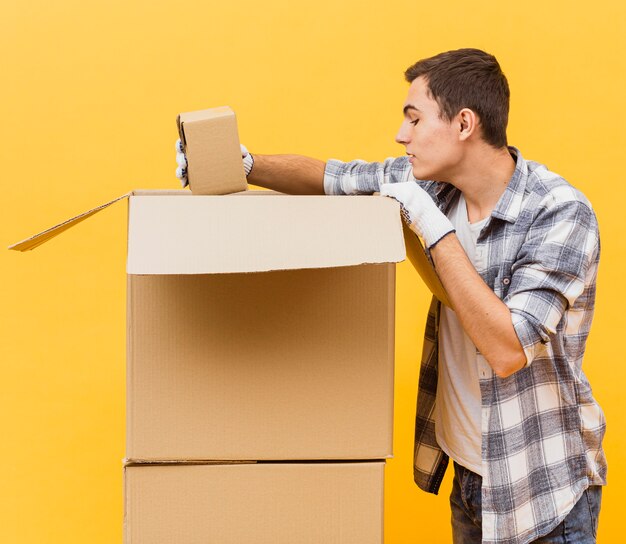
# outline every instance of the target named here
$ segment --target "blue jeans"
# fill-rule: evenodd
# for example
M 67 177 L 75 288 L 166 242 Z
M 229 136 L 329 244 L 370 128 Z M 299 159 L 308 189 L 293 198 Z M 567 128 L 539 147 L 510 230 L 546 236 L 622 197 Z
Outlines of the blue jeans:
M 455 471 L 452 492 L 450 498 L 452 521 L 453 544 L 480 544 L 482 539 L 481 514 L 481 492 L 482 478 L 477 474 L 468 470 L 454 462 Z M 532 542 L 538 544 L 595 544 L 601 500 L 602 486 L 591 486 L 583 494 L 581 498 L 567 516 L 552 532 Z

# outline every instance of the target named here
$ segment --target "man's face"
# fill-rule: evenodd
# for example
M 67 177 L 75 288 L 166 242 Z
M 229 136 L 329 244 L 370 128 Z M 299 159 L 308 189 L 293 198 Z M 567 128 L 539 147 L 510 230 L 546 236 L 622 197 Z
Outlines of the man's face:
M 454 118 L 452 122 L 439 118 L 439 106 L 435 100 L 429 96 L 426 82 L 423 77 L 419 77 L 411 83 L 404 106 L 404 119 L 396 138 L 397 142 L 404 145 L 409 156 L 415 178 L 425 180 L 450 181 L 456 169 L 461 158 L 462 147 L 459 137 L 460 125 Z

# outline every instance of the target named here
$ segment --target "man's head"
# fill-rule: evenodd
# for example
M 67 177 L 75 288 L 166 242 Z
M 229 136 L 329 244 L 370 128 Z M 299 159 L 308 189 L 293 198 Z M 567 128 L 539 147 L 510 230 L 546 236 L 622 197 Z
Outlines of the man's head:
M 468 108 L 472 110 L 479 116 L 482 138 L 493 147 L 500 148 L 507 145 L 506 129 L 508 121 L 509 102 L 510 94 L 507 80 L 494 56 L 480 50 L 467 48 L 445 52 L 416 62 L 405 71 L 405 78 L 410 84 L 419 77 L 425 78 L 430 96 L 439 104 L 441 118 L 450 122 L 461 109 Z
M 434 179 L 445 181 L 452 179 L 467 162 L 468 143 L 475 143 L 471 147 L 487 145 L 494 150 L 499 150 L 507 146 L 506 129 L 508 119 L 509 93 L 508 83 L 495 57 L 477 49 L 463 49 L 446 52 L 417 62 L 406 70 L 405 77 L 411 84 L 404 107 L 405 119 L 396 138 L 398 142 L 404 144 L 412 162 L 414 176 L 419 179 Z

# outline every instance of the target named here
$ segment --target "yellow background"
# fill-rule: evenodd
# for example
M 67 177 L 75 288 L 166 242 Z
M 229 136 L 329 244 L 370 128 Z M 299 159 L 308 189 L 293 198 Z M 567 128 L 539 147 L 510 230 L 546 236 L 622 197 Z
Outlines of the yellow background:
M 530 0 L 518 3 L 454 0 L 449 2 L 322 0 L 294 4 L 285 0 L 222 2 L 24 0 L 3 4 L 0 18 L 1 92 L 2 238 L 5 246 L 134 188 L 176 188 L 174 150 L 176 113 L 227 104 L 237 112 L 241 139 L 253 153 L 293 152 L 326 158 L 379 160 L 405 151 L 393 141 L 407 90 L 402 71 L 419 58 L 457 47 L 479 47 L 497 55 L 512 88 L 510 143 L 569 179 L 590 198 L 600 219 L 603 249 L 596 315 L 584 366 L 609 422 L 605 444 L 610 471 L 600 522 L 600 542 L 623 542 L 623 493 L 626 482 L 623 392 L 626 375 L 623 267 L 626 262 L 624 227 L 626 192 L 623 172 L 626 9 L 620 0 L 581 3 Z M 0 410 L 2 436 L 0 440 L 0 543 L 121 543 L 125 391 L 125 204 L 118 204 L 28 255 L 1 251 L 2 291 Z M 409 264 L 398 266 L 395 458 L 387 463 L 385 527 L 386 543 L 449 542 L 449 473 L 439 497 L 425 494 L 412 485 L 412 434 L 419 352 L 428 294 Z

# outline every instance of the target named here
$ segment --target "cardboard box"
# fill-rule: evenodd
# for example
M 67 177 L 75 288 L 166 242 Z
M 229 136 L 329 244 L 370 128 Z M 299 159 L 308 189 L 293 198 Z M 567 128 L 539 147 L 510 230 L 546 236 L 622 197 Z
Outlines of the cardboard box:
M 384 462 L 347 463 L 273 463 L 218 465 L 126 466 L 124 475 L 125 491 L 124 544 L 240 544 L 244 543 L 265 544 L 381 544 L 383 540 L 383 500 Z
M 247 182 L 243 166 L 235 114 L 229 106 L 224 106 L 205 110 L 183 113 L 178 116 L 177 123 L 180 137 L 188 162 L 187 175 L 190 189 L 194 194 L 217 195 L 247 190 Z
M 136 192 L 129 198 L 128 263 L 127 458 L 138 461 L 223 459 L 242 460 L 328 459 L 378 459 L 392 457 L 395 263 L 405 258 L 398 202 L 384 197 L 287 196 L 259 191 L 227 196 L 192 196 L 186 191 L 169 192 Z M 63 230 L 93 213 L 95 209 L 56 227 Z M 34 237 L 20 247 L 37 246 L 42 241 Z M 55 227 L 41 235 L 45 239 L 55 236 Z
M 261 194 L 224 197 L 135 197 L 130 201 L 128 311 L 127 458 L 141 461 L 219 459 L 243 460 L 326 459 L 378 459 L 392 456 L 395 262 L 404 258 L 400 221 L 395 203 L 374 198 L 306 197 Z

